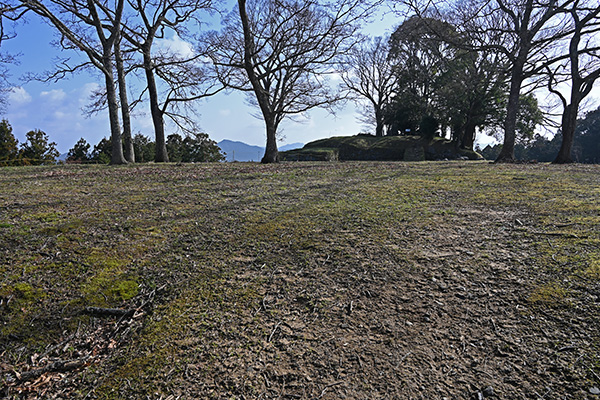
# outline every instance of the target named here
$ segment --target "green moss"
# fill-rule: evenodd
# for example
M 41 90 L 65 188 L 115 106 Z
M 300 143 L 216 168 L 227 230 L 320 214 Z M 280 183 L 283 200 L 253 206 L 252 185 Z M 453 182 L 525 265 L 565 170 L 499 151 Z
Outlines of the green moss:
M 117 302 L 129 300 L 137 295 L 139 291 L 139 285 L 136 280 L 124 274 L 113 274 L 110 272 L 103 271 L 90 278 L 82 287 L 82 293 L 85 297 L 88 304 L 101 305 L 109 305 Z
M 16 294 L 18 298 L 21 298 L 27 300 L 32 300 L 36 298 L 39 291 L 36 291 L 30 284 L 26 283 L 18 283 L 14 285 L 15 294 Z
M 13 296 L 20 304 L 33 302 L 42 298 L 45 297 L 45 293 L 42 289 L 38 289 L 34 288 L 31 284 L 24 282 L 19 282 L 12 285 L 6 285 L 0 288 L 0 296 L 5 297 Z
M 580 273 L 584 276 L 589 279 L 598 280 L 600 280 L 600 260 L 592 260 L 587 268 L 586 268 Z
M 114 255 L 110 252 L 102 249 L 96 248 L 97 249 L 92 249 L 91 253 L 86 257 L 85 262 L 90 265 L 94 268 L 100 270 L 118 271 L 123 269 L 131 260 L 128 258 L 122 258 Z
M 563 305 L 567 304 L 568 291 L 557 283 L 550 283 L 538 287 L 533 290 L 528 299 L 531 304 L 551 306 Z
M 63 217 L 64 213 L 57 211 L 51 211 L 47 212 L 40 212 L 32 214 L 31 215 L 30 217 L 41 222 L 48 223 L 55 222 L 59 220 Z
M 82 219 L 75 219 L 65 222 L 59 223 L 55 225 L 47 227 L 43 230 L 44 233 L 52 236 L 72 232 L 82 227 L 83 223 Z

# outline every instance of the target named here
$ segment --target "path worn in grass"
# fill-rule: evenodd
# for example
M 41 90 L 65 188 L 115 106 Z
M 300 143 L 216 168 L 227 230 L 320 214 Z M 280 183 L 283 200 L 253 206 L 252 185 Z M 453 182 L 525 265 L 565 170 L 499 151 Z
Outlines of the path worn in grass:
M 600 168 L 596 166 L 503 165 L 452 162 L 446 163 L 366 163 L 161 165 L 112 167 L 82 166 L 0 169 L 0 347 L 1 395 L 8 398 L 295 399 L 459 399 L 489 397 L 503 399 L 593 399 L 600 384 Z M 88 306 L 133 310 L 125 317 L 90 315 L 83 312 Z

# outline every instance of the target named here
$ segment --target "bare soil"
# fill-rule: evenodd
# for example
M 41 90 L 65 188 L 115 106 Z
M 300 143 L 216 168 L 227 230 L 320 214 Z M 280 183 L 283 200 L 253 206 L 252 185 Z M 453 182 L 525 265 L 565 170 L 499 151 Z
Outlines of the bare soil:
M 4 398 L 304 399 L 600 399 L 600 166 L 496 165 L 479 162 L 434 163 L 317 163 L 264 166 L 255 164 L 163 165 L 112 167 L 67 166 L 48 168 L 15 168 L 0 170 L 0 184 L 7 189 L 0 197 L 0 270 L 4 276 L 0 288 L 0 371 Z M 90 306 L 133 310 L 126 316 L 90 315 L 84 311 Z

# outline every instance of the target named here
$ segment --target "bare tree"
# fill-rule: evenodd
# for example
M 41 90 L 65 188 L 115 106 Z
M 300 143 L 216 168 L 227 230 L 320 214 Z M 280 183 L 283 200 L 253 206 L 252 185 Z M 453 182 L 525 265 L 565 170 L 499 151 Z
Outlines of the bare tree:
M 59 79 L 66 71 L 71 72 L 91 65 L 99 70 L 104 77 L 111 133 L 112 154 L 111 159 L 111 164 L 124 164 L 126 161 L 123 153 L 121 132 L 119 120 L 119 104 L 117 98 L 114 76 L 113 51 L 115 43 L 118 39 L 124 4 L 124 0 L 115 0 L 115 4 L 100 3 L 94 0 L 81 1 L 75 0 L 53 0 L 49 2 L 50 8 L 38 0 L 19 0 L 22 5 L 43 18 L 56 28 L 61 35 L 61 45 L 66 48 L 77 49 L 87 55 L 89 62 L 72 68 L 67 67 L 49 78 Z M 100 11 L 109 8 L 114 10 L 113 24 L 109 22 L 106 15 L 102 15 Z
M 528 0 L 524 1 L 514 0 L 496 0 L 498 6 L 490 11 L 502 12 L 504 17 L 504 24 L 499 28 L 491 28 L 498 33 L 508 33 L 513 37 L 512 46 L 507 49 L 507 56 L 511 59 L 510 85 L 505 124 L 503 147 L 496 162 L 514 161 L 514 147 L 516 139 L 516 130 L 522 84 L 525 80 L 539 73 L 539 64 L 541 59 L 548 58 L 548 53 L 557 42 L 568 34 L 571 26 L 562 18 L 562 9 L 575 0 Z
M 187 32 L 186 25 L 193 23 L 199 24 L 199 12 L 212 10 L 212 0 L 176 0 L 172 1 L 154 0 L 131 0 L 129 4 L 140 21 L 137 25 L 131 17 L 122 28 L 122 36 L 142 55 L 142 66 L 145 75 L 151 115 L 155 132 L 156 149 L 155 162 L 169 162 L 166 144 L 164 116 L 168 116 L 181 126 L 194 123 L 185 112 L 179 112 L 191 101 L 213 95 L 220 90 L 212 85 L 202 87 L 209 79 L 205 69 L 198 65 L 203 58 L 203 54 L 198 52 L 188 55 L 157 53 L 152 51 L 157 39 L 165 39 L 165 31 L 170 30 L 183 37 Z M 161 100 L 160 86 L 157 83 L 157 76 L 165 82 L 168 90 Z
M 11 85 L 9 81 L 9 64 L 14 64 L 18 61 L 15 56 L 2 51 L 2 44 L 6 41 L 14 38 L 17 34 L 8 27 L 7 29 L 5 22 L 8 21 L 10 26 L 21 19 L 23 15 L 27 10 L 23 7 L 17 4 L 11 4 L 4 2 L 0 2 L 0 110 L 3 111 L 6 105 L 6 95 L 11 89 Z
M 364 40 L 360 45 L 353 48 L 343 57 L 341 77 L 343 81 L 343 87 L 355 94 L 354 98 L 358 105 L 364 107 L 361 111 L 363 117 L 362 122 L 375 125 L 375 136 L 384 136 L 384 107 L 390 102 L 397 84 L 397 76 L 394 72 L 394 66 L 388 57 L 389 49 L 389 38 L 376 37 L 372 39 Z
M 600 57 L 598 53 L 600 43 L 595 38 L 600 30 L 600 5 L 583 7 L 580 0 L 576 0 L 571 6 L 568 12 L 574 22 L 574 31 L 569 41 L 568 48 L 568 58 L 565 63 L 560 63 L 553 70 L 548 65 L 548 87 L 551 92 L 558 96 L 563 106 L 561 123 L 562 143 L 554 163 L 561 164 L 572 162 L 572 149 L 581 101 L 591 92 L 595 82 L 600 76 Z M 569 100 L 556 88 L 563 75 L 567 75 L 570 86 Z
M 237 10 L 229 16 L 221 33 L 213 35 L 213 58 L 221 73 L 227 76 L 226 83 L 229 87 L 251 92 L 250 103 L 259 107 L 261 116 L 266 126 L 266 149 L 262 163 L 278 162 L 277 136 L 279 126 L 284 118 L 292 118 L 317 107 L 331 108 L 344 97 L 342 93 L 331 88 L 326 77 L 334 72 L 339 56 L 353 47 L 357 40 L 355 33 L 373 9 L 374 4 L 359 0 L 334 0 L 329 2 L 285 0 L 237 0 Z

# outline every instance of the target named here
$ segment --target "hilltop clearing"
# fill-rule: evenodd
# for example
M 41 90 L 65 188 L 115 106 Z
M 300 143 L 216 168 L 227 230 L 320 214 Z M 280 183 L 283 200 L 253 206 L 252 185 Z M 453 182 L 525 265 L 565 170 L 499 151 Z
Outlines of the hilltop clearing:
M 600 167 L 588 165 L 499 165 L 480 162 L 349 162 L 341 163 L 226 164 L 103 166 L 67 166 L 4 168 L 0 172 L 0 352 L 1 396 L 10 399 L 58 398 L 81 399 L 443 399 L 594 399 L 600 385 Z

